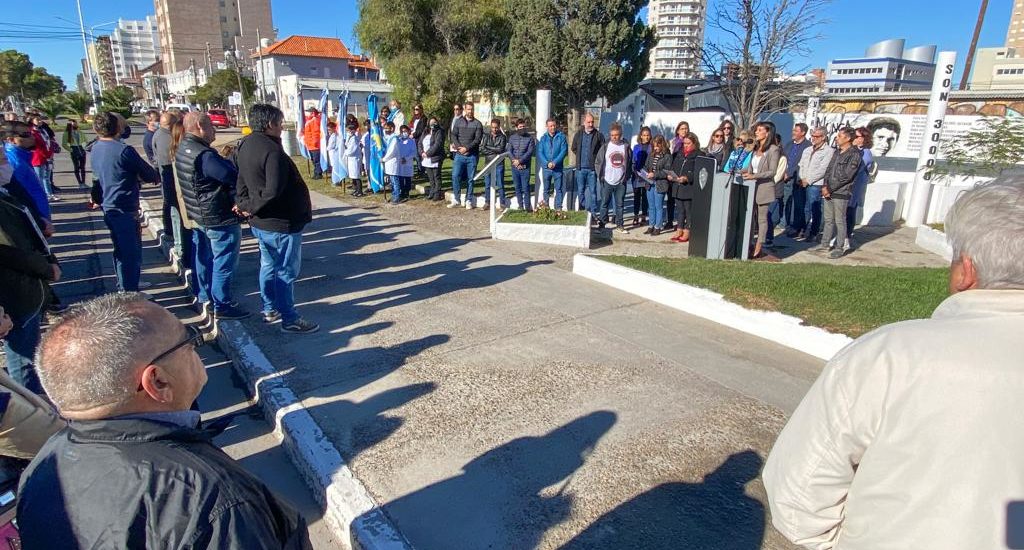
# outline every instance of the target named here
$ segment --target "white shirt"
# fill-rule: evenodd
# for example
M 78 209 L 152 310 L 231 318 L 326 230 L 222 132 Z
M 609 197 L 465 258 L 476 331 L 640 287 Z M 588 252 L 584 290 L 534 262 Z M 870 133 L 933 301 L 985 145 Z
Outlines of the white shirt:
M 385 150 L 382 159 L 384 166 L 384 174 L 391 176 L 400 176 L 400 154 L 398 146 L 398 136 L 394 134 L 383 137 L 383 143 Z
M 617 144 L 608 141 L 606 147 L 603 178 L 605 182 L 616 184 L 621 183 L 624 179 L 625 172 L 626 152 L 626 146 L 624 142 Z
M 433 140 L 433 134 L 424 133 L 421 139 L 423 151 L 427 151 L 430 147 Z M 428 157 L 424 157 L 421 162 L 423 167 L 428 168 L 436 168 L 439 164 L 436 160 L 432 160 Z
M 1006 548 L 1007 503 L 1024 500 L 1024 355 L 1019 347 L 1024 330 L 1024 290 L 973 290 L 952 295 L 937 308 L 930 319 L 908 321 L 882 327 L 856 340 L 830 361 L 782 431 L 761 474 L 770 504 L 773 524 L 790 539 L 811 549 L 981 549 Z
M 405 177 L 412 177 L 414 172 L 414 162 L 416 155 L 416 142 L 411 136 L 403 138 L 399 135 L 398 142 L 398 147 L 400 159 L 399 175 Z

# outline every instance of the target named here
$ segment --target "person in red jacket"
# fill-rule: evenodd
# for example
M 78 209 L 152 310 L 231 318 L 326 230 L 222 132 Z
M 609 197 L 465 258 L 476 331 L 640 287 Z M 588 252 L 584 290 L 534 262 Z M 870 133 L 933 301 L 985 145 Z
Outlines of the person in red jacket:
M 310 113 L 304 126 L 303 135 L 304 144 L 310 155 L 310 160 L 313 165 L 313 180 L 322 179 L 323 176 L 320 161 L 321 115 L 316 107 L 312 107 L 307 110 Z
M 54 193 L 51 176 L 52 177 L 50 160 L 52 159 L 54 151 L 53 142 L 46 133 L 39 128 L 40 117 L 33 117 L 32 122 L 31 131 L 36 144 L 32 152 L 32 158 L 31 163 L 36 174 L 39 180 L 42 184 L 46 193 L 48 200 L 53 201 L 57 201 L 60 199 Z

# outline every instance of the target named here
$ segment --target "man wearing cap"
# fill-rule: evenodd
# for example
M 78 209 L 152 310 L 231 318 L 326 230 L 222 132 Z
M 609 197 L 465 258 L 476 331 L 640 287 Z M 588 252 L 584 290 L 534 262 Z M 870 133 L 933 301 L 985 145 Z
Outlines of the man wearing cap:
M 322 179 L 323 175 L 320 165 L 320 158 L 321 116 L 317 108 L 311 107 L 307 110 L 310 114 L 304 127 L 303 135 L 304 145 L 309 152 L 314 171 L 312 179 L 316 180 Z

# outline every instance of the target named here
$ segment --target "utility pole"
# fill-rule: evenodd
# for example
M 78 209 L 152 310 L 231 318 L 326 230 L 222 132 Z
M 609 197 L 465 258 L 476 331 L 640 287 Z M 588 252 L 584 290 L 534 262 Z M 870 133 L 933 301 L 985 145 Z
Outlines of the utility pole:
M 240 98 L 240 106 L 242 117 L 246 125 L 249 125 L 248 114 L 245 102 L 244 91 L 240 66 L 239 65 L 239 53 L 237 49 L 233 52 L 229 51 L 225 51 L 225 57 L 231 59 L 233 62 L 236 74 Z
M 78 13 L 80 26 L 85 57 L 85 62 L 86 74 L 89 90 L 92 98 L 95 111 L 98 112 L 99 104 L 92 78 L 91 60 L 89 56 L 88 46 L 85 31 L 84 22 L 80 0 L 76 0 L 77 9 Z
M 262 42 L 258 26 L 256 30 L 257 40 L 258 75 L 257 76 L 259 80 L 259 96 L 261 102 L 266 103 L 265 83 L 264 74 L 264 69 L 262 61 Z
M 192 74 L 193 90 L 197 90 L 198 86 L 198 82 L 194 58 L 190 58 L 190 69 Z M 187 95 L 186 100 L 187 102 Z
M 211 75 L 212 65 L 211 48 L 209 40 L 206 43 L 205 55 L 206 69 L 207 78 Z
M 972 69 L 979 36 L 982 29 L 985 14 L 987 10 L 988 0 L 982 0 L 970 47 L 966 59 L 964 70 L 959 89 L 962 90 L 967 90 L 968 81 Z

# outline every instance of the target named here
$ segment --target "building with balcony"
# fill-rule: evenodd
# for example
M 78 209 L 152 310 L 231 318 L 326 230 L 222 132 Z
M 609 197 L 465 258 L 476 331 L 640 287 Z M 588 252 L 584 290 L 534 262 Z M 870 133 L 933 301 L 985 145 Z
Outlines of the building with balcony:
M 130 20 L 118 19 L 117 27 L 111 34 L 111 43 L 113 62 L 116 80 L 120 84 L 132 83 L 139 80 L 139 72 L 142 68 L 149 67 L 160 58 L 160 43 L 157 24 L 155 16 L 149 16 L 144 20 Z
M 242 59 L 247 60 L 250 54 L 260 47 L 257 38 L 275 40 L 270 4 L 270 0 L 172 0 L 154 0 L 163 69 L 169 73 L 174 73 L 189 69 L 192 63 L 206 67 L 207 51 L 213 60 L 222 59 L 225 51 L 236 50 L 242 54 Z
M 651 79 L 660 79 L 681 80 L 698 78 L 700 74 L 700 52 L 703 46 L 707 0 L 651 0 L 648 9 L 648 24 L 654 28 L 657 38 L 657 42 L 650 55 L 650 66 L 647 77 Z
M 873 44 L 867 49 L 863 58 L 841 59 L 832 60 L 828 66 L 825 87 L 827 93 L 838 94 L 858 94 L 870 92 L 894 92 L 920 90 L 927 90 L 931 88 L 936 66 L 935 61 L 936 45 L 921 46 L 905 49 L 905 39 L 892 39 Z

